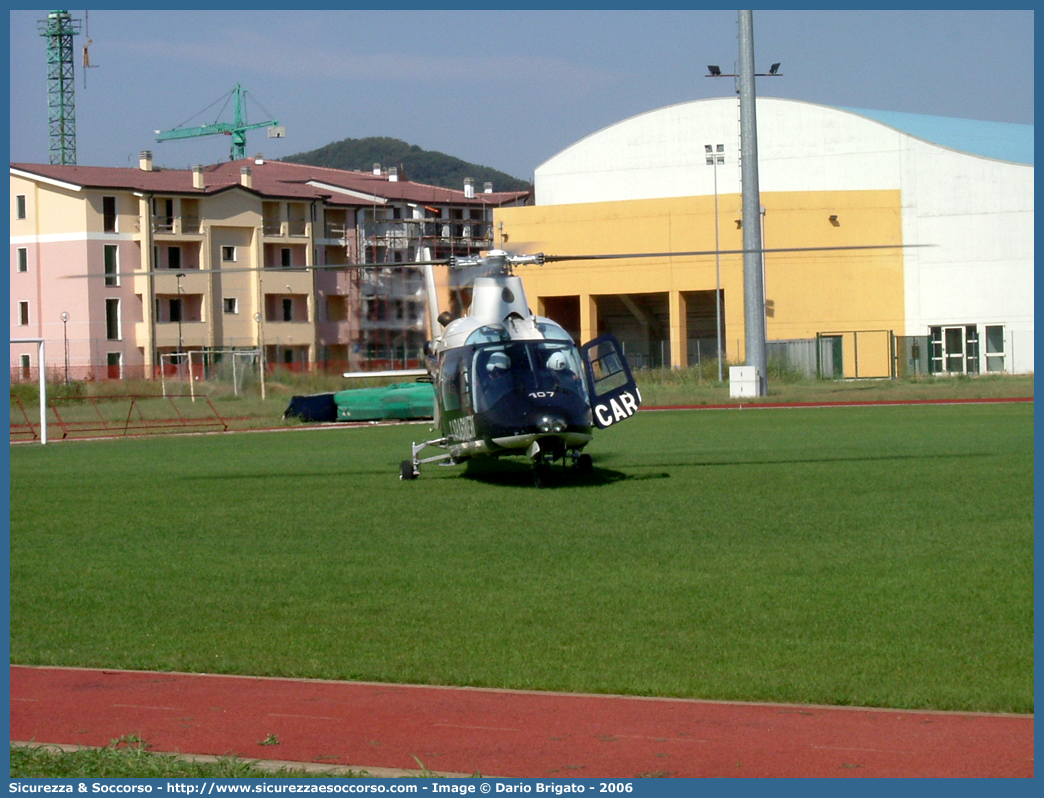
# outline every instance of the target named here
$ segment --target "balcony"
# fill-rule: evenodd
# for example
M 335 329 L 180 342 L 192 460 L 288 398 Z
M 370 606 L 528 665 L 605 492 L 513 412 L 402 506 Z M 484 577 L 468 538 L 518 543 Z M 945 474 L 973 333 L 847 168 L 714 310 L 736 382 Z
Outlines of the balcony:
M 167 236 L 201 236 L 201 219 L 197 216 L 155 216 L 150 219 L 151 230 L 154 236 L 160 237 Z
M 310 237 L 312 232 L 312 223 L 303 219 L 282 219 L 274 217 L 265 217 L 262 223 L 262 234 L 267 238 L 291 238 Z

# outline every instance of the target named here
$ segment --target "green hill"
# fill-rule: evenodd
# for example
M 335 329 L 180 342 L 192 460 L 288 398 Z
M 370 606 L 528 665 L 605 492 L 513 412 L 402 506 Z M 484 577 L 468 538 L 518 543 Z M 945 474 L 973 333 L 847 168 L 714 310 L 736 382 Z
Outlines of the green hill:
M 492 183 L 494 191 L 519 191 L 531 189 L 531 184 L 494 169 L 469 163 L 458 158 L 434 151 L 427 151 L 400 140 L 384 137 L 372 137 L 360 139 L 344 139 L 311 151 L 291 155 L 281 159 L 288 162 L 348 170 L 371 171 L 375 163 L 380 163 L 383 168 L 397 167 L 401 179 L 462 191 L 465 177 L 473 178 L 476 192 L 481 192 L 486 181 Z

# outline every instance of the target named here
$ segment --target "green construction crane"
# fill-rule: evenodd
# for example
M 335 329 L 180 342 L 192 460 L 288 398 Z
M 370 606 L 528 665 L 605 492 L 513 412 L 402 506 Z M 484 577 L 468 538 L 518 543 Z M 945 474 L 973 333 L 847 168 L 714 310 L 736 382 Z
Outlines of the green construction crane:
M 46 20 L 40 20 L 38 24 L 39 34 L 47 38 L 47 93 L 49 136 L 49 159 L 51 165 L 73 165 L 77 164 L 76 145 L 74 70 L 72 54 L 73 38 L 80 30 L 80 20 L 73 19 L 67 10 L 50 11 Z
M 155 131 L 158 142 L 220 134 L 230 135 L 232 139 L 231 160 L 238 160 L 246 157 L 246 131 L 263 128 L 269 128 L 269 138 L 280 138 L 285 136 L 285 129 L 275 120 L 250 124 L 246 122 L 244 101 L 246 93 L 238 82 L 231 93 L 233 98 L 233 119 L 231 123 L 217 122 L 196 127 L 180 127 L 165 131 Z

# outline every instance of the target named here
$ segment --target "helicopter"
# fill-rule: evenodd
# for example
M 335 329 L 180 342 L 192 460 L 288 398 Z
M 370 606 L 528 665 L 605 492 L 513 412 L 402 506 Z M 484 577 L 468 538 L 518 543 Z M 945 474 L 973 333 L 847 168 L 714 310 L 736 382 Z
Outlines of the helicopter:
M 544 255 L 513 255 L 494 249 L 480 256 L 451 258 L 440 262 L 457 269 L 478 268 L 482 275 L 473 279 L 471 305 L 466 315 L 455 318 L 448 312 L 438 312 L 430 269 L 431 262 L 426 263 L 433 337 L 425 346 L 426 370 L 434 388 L 434 424 L 440 436 L 412 444 L 411 458 L 400 463 L 400 480 L 418 479 L 423 464 L 456 465 L 477 457 L 525 456 L 533 465 L 536 486 L 547 484 L 552 463 L 559 461 L 584 476 L 593 472 L 592 458 L 582 450 L 592 441 L 594 428 L 604 429 L 634 416 L 641 404 L 641 396 L 618 339 L 606 333 L 579 347 L 562 327 L 550 318 L 535 315 L 529 308 L 521 279 L 511 272 L 516 265 L 543 265 Z M 428 448 L 441 450 L 437 454 L 422 456 Z
M 552 464 L 559 461 L 582 476 L 593 471 L 592 457 L 582 450 L 592 441 L 594 429 L 605 429 L 633 417 L 641 405 L 641 395 L 618 339 L 608 332 L 578 347 L 568 332 L 552 319 L 533 314 L 527 303 L 522 280 L 513 274 L 514 267 L 558 262 L 742 254 L 748 249 L 651 253 L 563 255 L 513 255 L 497 249 L 479 255 L 393 264 L 425 268 L 432 339 L 425 346 L 425 371 L 434 388 L 434 425 L 440 436 L 412 444 L 411 458 L 400 462 L 400 480 L 417 480 L 424 464 L 457 465 L 478 457 L 526 456 L 533 466 L 534 483 L 539 487 L 548 483 Z M 466 315 L 456 318 L 448 312 L 439 313 L 431 266 L 478 270 L 472 284 L 472 301 Z M 759 252 L 806 252 L 892 248 L 892 244 L 843 247 L 792 247 L 752 250 Z M 428 449 L 442 450 L 435 454 L 425 454 Z

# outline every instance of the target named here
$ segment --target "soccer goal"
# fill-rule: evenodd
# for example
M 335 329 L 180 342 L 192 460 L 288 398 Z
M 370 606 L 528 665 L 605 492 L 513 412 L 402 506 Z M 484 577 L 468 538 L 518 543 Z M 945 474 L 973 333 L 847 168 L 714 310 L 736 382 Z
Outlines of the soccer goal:
M 255 385 L 260 384 L 262 400 L 265 394 L 263 354 L 260 349 L 228 349 L 222 350 L 189 351 L 181 353 L 165 353 L 160 355 L 161 373 L 164 395 L 167 395 L 167 380 L 189 382 L 190 395 L 194 396 L 197 382 L 222 382 L 231 385 L 236 396 Z
M 47 405 L 46 372 L 45 339 L 39 338 L 19 338 L 10 340 L 10 344 L 36 344 L 38 349 L 38 359 L 37 376 L 39 389 L 40 444 L 47 444 Z M 22 364 L 19 368 L 26 372 L 26 379 L 31 379 L 31 372 L 28 361 L 28 355 L 22 355 Z

